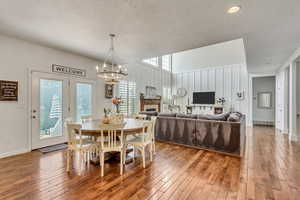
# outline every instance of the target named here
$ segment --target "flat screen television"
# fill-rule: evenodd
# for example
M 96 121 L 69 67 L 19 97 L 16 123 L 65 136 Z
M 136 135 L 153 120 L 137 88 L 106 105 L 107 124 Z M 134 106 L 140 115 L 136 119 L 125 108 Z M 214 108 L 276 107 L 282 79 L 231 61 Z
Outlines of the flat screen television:
M 215 92 L 193 92 L 193 104 L 215 104 Z

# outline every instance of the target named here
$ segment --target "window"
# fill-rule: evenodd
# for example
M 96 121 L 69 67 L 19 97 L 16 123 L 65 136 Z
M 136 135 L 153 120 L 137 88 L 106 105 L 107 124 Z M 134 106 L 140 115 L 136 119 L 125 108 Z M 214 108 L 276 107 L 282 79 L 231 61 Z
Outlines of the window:
M 171 57 L 172 59 L 171 55 L 165 55 L 163 56 L 162 57 L 162 69 L 166 70 L 167 71 L 171 71 Z
M 58 136 L 62 136 L 62 123 L 63 115 L 62 111 L 63 105 L 63 82 L 59 80 L 54 80 L 40 79 L 40 139 Z
M 137 112 L 137 109 L 136 84 L 135 82 L 127 81 L 120 81 L 119 86 L 119 96 L 122 100 L 122 102 L 120 105 L 120 111 L 121 113 L 129 115 L 134 114 Z
M 172 97 L 171 92 L 171 88 L 167 87 L 163 87 L 163 104 L 171 104 Z
M 92 113 L 92 85 L 87 83 L 76 83 L 76 120 L 80 122 L 81 116 L 86 115 L 91 115 Z
M 153 66 L 158 67 L 159 63 L 158 65 L 158 57 L 152 57 L 154 58 L 145 59 L 142 61 Z

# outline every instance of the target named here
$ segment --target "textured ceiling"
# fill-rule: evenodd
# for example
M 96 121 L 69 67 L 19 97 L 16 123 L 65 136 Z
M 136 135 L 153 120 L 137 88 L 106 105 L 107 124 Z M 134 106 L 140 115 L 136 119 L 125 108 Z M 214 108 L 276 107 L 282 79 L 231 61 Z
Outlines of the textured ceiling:
M 300 4 L 299 0 L 229 0 L 223 1 L 215 0 L 86 0 L 1 0 L 0 13 L 0 33 L 13 36 L 98 59 L 103 59 L 109 46 L 108 33 L 116 33 L 118 37 L 116 43 L 118 54 L 122 63 L 128 63 L 145 58 L 205 46 L 238 38 L 244 38 L 248 69 L 251 72 L 271 72 L 278 68 L 296 48 L 300 46 Z M 227 9 L 233 5 L 241 5 L 242 9 L 240 13 L 232 15 L 227 14 Z

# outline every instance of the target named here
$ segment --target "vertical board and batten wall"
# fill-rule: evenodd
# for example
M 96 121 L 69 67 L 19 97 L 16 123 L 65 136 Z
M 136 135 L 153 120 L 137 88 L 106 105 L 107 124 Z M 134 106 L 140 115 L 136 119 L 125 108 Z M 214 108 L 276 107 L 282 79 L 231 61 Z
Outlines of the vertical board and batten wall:
M 176 90 L 179 88 L 185 88 L 189 94 L 186 97 L 177 99 L 176 104 L 180 105 L 183 109 L 188 103 L 188 97 L 191 105 L 192 101 L 192 96 L 193 92 L 201 92 L 216 91 L 216 98 L 221 97 L 226 98 L 225 109 L 229 111 L 230 110 L 239 111 L 247 115 L 248 115 L 249 111 L 248 100 L 248 75 L 245 64 L 233 64 L 235 65 L 230 65 L 218 67 L 202 68 L 198 70 L 187 72 L 175 73 L 173 76 L 173 94 L 176 94 Z M 244 93 L 244 100 L 239 100 L 236 93 L 241 91 L 245 92 Z
M 138 112 L 140 109 L 140 104 L 139 99 L 140 97 L 140 93 L 145 93 L 146 91 L 146 86 L 152 86 L 156 88 L 157 90 L 157 94 L 162 96 L 162 88 L 165 87 L 171 88 L 171 72 L 164 70 L 159 67 L 153 67 L 147 64 L 145 64 L 141 62 L 137 62 L 126 66 L 128 69 L 128 77 L 126 77 L 127 80 L 136 82 L 136 91 L 138 102 L 137 100 L 138 106 Z

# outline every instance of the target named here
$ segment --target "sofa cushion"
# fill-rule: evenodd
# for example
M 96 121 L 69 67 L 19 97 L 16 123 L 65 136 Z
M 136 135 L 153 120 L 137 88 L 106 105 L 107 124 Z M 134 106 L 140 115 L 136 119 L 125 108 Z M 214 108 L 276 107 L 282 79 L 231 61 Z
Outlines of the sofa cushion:
M 222 114 L 213 115 L 209 114 L 199 114 L 197 117 L 197 119 L 209 120 L 222 121 L 227 121 L 228 116 L 229 118 L 230 113 L 226 113 Z
M 157 115 L 160 117 L 176 117 L 176 113 L 161 113 Z
M 234 122 L 239 122 L 242 116 L 241 113 L 236 112 L 232 112 L 234 113 L 231 113 L 227 119 L 227 121 Z
M 143 112 L 139 112 L 139 114 L 144 114 L 150 116 L 157 116 L 158 114 L 158 112 L 154 111 L 141 111 Z
M 176 114 L 176 117 L 179 118 L 183 118 L 196 119 L 197 117 L 197 115 L 191 114 L 183 114 L 180 113 Z

